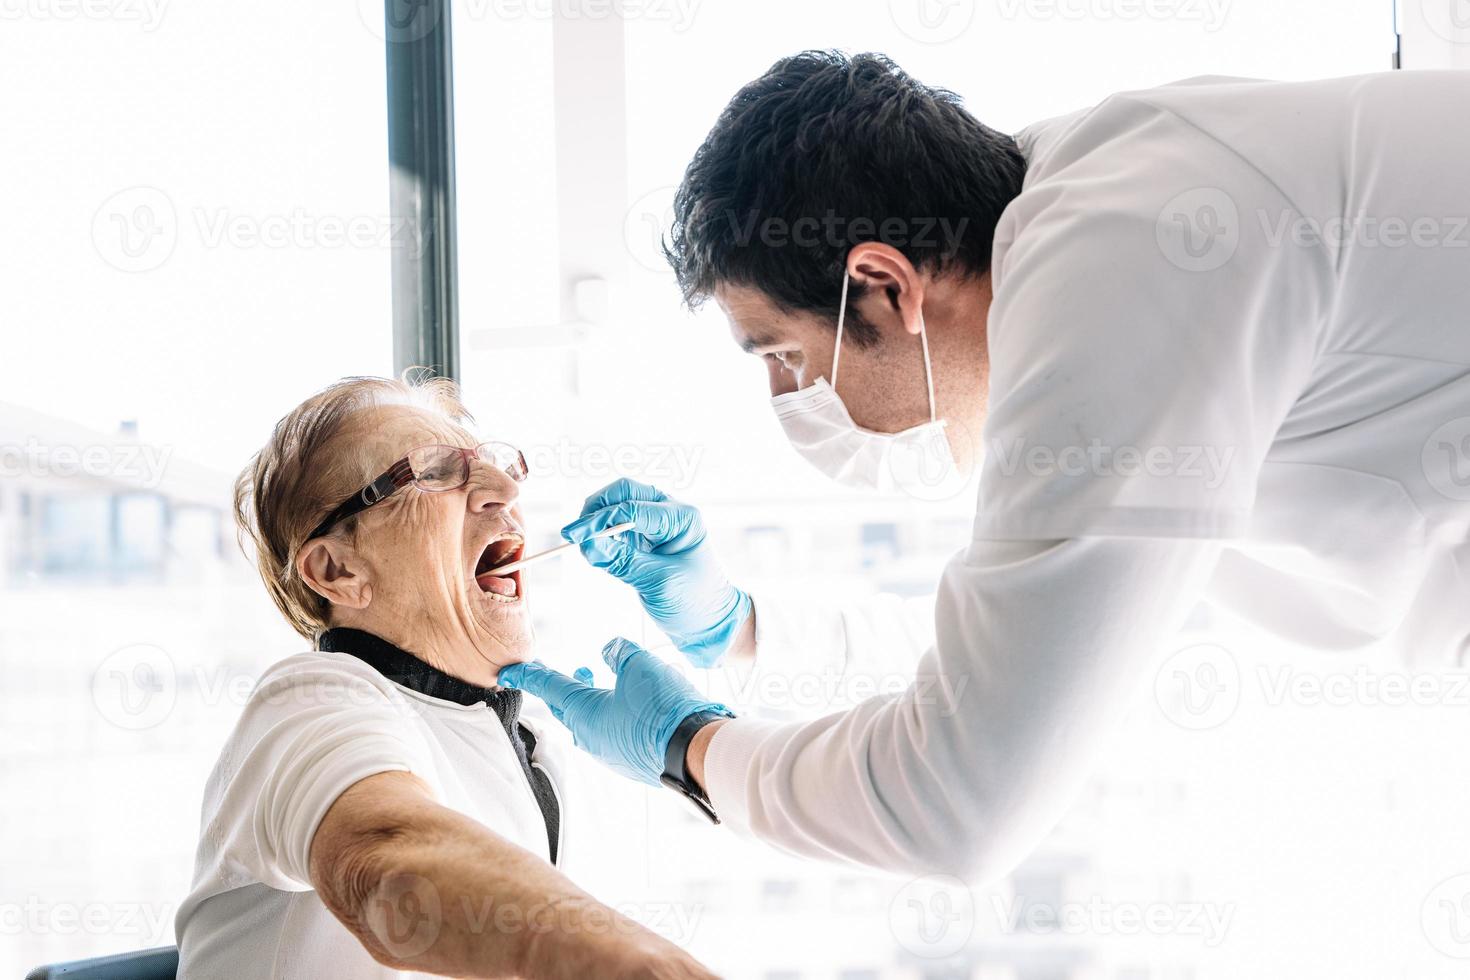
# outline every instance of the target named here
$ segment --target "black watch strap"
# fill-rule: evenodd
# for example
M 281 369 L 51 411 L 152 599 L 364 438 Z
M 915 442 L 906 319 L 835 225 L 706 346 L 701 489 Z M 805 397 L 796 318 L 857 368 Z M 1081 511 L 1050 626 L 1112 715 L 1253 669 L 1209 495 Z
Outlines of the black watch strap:
M 720 820 L 707 796 L 689 776 L 685 766 L 688 748 L 697 732 L 712 722 L 735 717 L 729 711 L 701 710 L 690 714 L 677 726 L 666 747 L 664 771 L 659 778 L 662 784 L 678 792 L 692 803 L 712 823 L 719 824 Z

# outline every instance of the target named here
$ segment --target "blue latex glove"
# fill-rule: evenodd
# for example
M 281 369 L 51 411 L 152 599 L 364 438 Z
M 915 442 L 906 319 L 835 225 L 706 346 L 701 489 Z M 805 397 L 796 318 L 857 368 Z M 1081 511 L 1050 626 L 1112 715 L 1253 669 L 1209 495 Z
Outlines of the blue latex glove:
M 695 712 L 707 710 L 729 714 L 727 707 L 703 698 L 676 669 L 627 639 L 615 638 L 602 649 L 602 657 L 617 677 L 613 690 L 595 688 L 590 670 L 582 666 L 570 678 L 537 661 L 512 665 L 499 671 L 499 685 L 523 690 L 545 701 L 557 719 L 573 733 L 575 744 L 614 770 L 640 782 L 657 785 L 665 767 L 665 750 L 678 724 Z
M 724 656 L 752 611 L 750 596 L 730 584 L 708 544 L 702 517 L 696 508 L 672 499 L 654 487 L 620 478 L 586 500 L 581 517 L 561 530 L 565 539 L 579 544 L 585 560 L 635 588 L 647 613 L 695 666 L 711 667 Z M 637 526 L 631 531 L 601 539 L 588 539 L 596 531 L 630 520 Z

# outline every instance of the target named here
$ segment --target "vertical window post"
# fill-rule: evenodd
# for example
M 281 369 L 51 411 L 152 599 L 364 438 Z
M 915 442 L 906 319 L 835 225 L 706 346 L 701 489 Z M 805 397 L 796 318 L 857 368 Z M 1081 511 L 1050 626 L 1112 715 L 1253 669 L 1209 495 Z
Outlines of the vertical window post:
M 459 380 L 456 213 L 450 0 L 385 0 L 385 21 L 392 240 L 392 294 L 395 371 L 424 365 L 443 377 Z

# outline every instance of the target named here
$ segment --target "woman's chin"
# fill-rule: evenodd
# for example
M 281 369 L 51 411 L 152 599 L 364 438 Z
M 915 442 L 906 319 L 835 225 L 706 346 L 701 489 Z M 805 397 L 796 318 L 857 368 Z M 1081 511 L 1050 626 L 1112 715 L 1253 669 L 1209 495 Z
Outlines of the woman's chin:
M 504 610 L 490 610 L 480 616 L 481 647 L 495 650 L 495 660 L 510 663 L 532 659 L 534 644 L 534 631 L 530 616 L 521 604 Z
M 497 650 L 493 661 L 497 676 L 496 681 L 498 685 L 498 675 L 500 671 L 515 664 L 531 662 L 534 658 L 533 643 L 528 640 L 519 646 L 502 648 Z

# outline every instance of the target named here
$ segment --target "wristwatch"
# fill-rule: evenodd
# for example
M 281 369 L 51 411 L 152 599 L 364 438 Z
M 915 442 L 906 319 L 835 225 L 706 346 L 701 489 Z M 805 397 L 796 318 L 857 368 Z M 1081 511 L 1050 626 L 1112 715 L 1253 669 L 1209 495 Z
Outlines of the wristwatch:
M 687 750 L 697 732 L 712 722 L 735 717 L 732 711 L 700 710 L 688 716 L 677 726 L 666 747 L 664 771 L 659 778 L 662 784 L 678 792 L 713 824 L 719 824 L 720 820 L 706 794 L 688 775 L 686 768 Z

